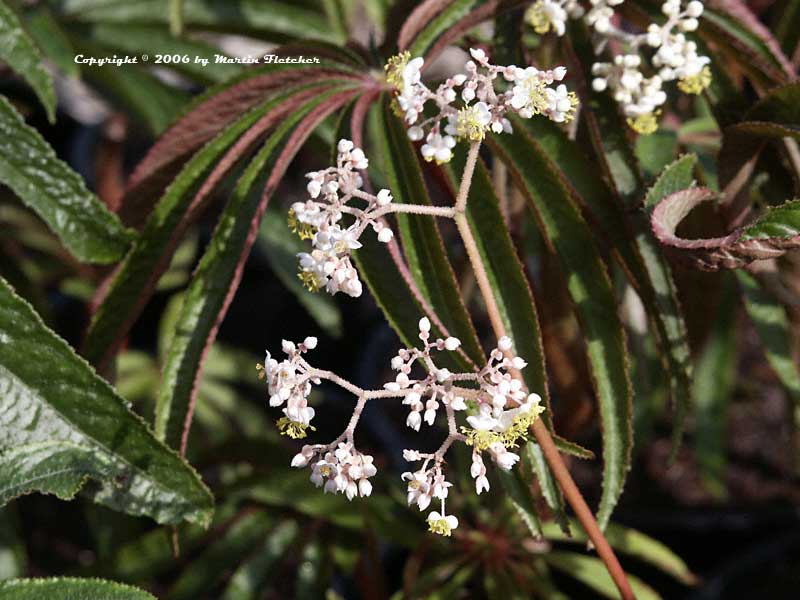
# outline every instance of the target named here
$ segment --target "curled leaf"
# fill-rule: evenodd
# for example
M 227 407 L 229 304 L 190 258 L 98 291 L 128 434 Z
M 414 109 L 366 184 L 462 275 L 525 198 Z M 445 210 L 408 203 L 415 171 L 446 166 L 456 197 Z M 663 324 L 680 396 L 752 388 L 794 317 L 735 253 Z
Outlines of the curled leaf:
M 651 217 L 651 226 L 656 237 L 677 259 L 703 270 L 731 269 L 740 268 L 752 261 L 778 257 L 790 249 L 800 247 L 800 201 L 793 200 L 779 206 L 770 208 L 763 216 L 749 226 L 738 228 L 726 236 L 689 240 L 676 236 L 676 230 L 681 221 L 700 203 L 714 199 L 716 195 L 711 189 L 699 187 L 681 190 L 666 197 L 655 208 Z

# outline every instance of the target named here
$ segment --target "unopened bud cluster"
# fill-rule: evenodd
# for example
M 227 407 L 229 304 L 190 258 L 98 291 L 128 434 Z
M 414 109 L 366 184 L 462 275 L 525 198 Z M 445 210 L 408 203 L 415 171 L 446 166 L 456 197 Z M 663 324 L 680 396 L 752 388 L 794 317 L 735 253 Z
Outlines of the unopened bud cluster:
M 453 442 L 463 442 L 472 448 L 471 474 L 478 494 L 490 489 L 483 455 L 488 455 L 500 469 L 509 470 L 521 459 L 513 450 L 526 438 L 531 424 L 544 410 L 538 395 L 525 393 L 521 384 L 510 372 L 526 367 L 525 361 L 513 355 L 512 341 L 507 337 L 501 338 L 483 369 L 456 374 L 436 364 L 436 356 L 443 352 L 459 352 L 460 341 L 454 337 L 432 339 L 430 321 L 425 317 L 419 321 L 420 347 L 401 349 L 390 363 L 397 376 L 378 390 L 363 390 L 330 372 L 313 368 L 304 358 L 305 353 L 316 346 L 316 338 L 308 338 L 298 346 L 285 340 L 282 347 L 288 358 L 280 362 L 267 355 L 264 365 L 259 367 L 267 378 L 270 406 L 285 406 L 278 426 L 282 433 L 293 438 L 305 438 L 315 413 L 307 402 L 312 385 L 328 380 L 353 393 L 358 399 L 348 426 L 338 438 L 327 444 L 305 445 L 292 461 L 292 467 L 311 467 L 310 480 L 326 492 L 345 494 L 348 499 L 372 494 L 372 483 L 368 480 L 378 472 L 372 457 L 357 450 L 354 444 L 354 433 L 366 402 L 381 399 L 397 399 L 409 408 L 406 425 L 418 432 L 423 423 L 431 427 L 443 411 L 447 428 L 447 437 L 435 452 L 427 453 L 414 449 L 404 449 L 404 458 L 411 463 L 422 463 L 401 476 L 407 487 L 407 501 L 424 511 L 437 499 L 439 510 L 430 511 L 427 521 L 432 532 L 447 536 L 458 526 L 458 518 L 446 512 L 445 503 L 452 485 L 445 476 L 445 456 Z M 457 413 L 464 413 L 466 417 L 458 419 Z
M 702 2 L 695 0 L 684 3 L 680 0 L 666 0 L 660 8 L 667 19 L 663 24 L 651 23 L 644 32 L 633 33 L 631 24 L 622 25 L 614 7 L 619 6 L 625 0 L 591 0 L 588 12 L 575 0 L 537 0 L 526 12 L 526 19 L 539 34 L 546 33 L 552 29 L 559 36 L 564 35 L 567 18 L 582 18 L 592 29 L 595 39 L 595 49 L 599 53 L 613 42 L 612 61 L 595 63 L 592 68 L 592 86 L 597 91 L 608 90 L 620 105 L 631 127 L 639 133 L 648 134 L 656 130 L 660 108 L 668 99 L 662 85 L 677 80 L 677 87 L 687 94 L 699 94 L 711 83 L 710 58 L 698 54 L 697 44 L 686 37 L 686 33 L 695 31 L 704 9 Z
M 392 58 L 386 66 L 388 82 L 395 87 L 398 112 L 402 115 L 408 128 L 408 136 L 414 141 L 426 140 L 420 150 L 425 160 L 446 163 L 452 158 L 452 149 L 458 140 L 481 141 L 489 129 L 495 133 L 511 132 L 511 125 L 506 115 L 512 111 L 525 119 L 540 114 L 558 122 L 566 122 L 574 117 L 578 98 L 562 84 L 552 87 L 554 83 L 562 80 L 566 74 L 565 67 L 540 72 L 536 67 L 499 66 L 491 64 L 482 49 L 470 49 L 472 59 L 466 62 L 464 72 L 447 79 L 433 91 L 421 80 L 421 69 L 425 60 L 421 57 L 412 58 L 408 51 Z M 496 88 L 497 80 L 506 82 L 503 90 Z M 424 113 L 428 107 L 432 107 L 432 116 L 426 117 Z

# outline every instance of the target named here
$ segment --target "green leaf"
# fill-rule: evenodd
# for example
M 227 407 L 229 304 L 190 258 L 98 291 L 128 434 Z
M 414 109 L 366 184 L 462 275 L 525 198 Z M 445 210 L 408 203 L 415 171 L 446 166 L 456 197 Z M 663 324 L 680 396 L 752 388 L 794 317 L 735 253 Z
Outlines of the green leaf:
M 526 195 L 542 232 L 556 252 L 567 278 L 567 286 L 575 307 L 586 341 L 587 352 L 599 403 L 603 434 L 604 479 L 598 518 L 601 528 L 605 526 L 621 493 L 630 464 L 632 444 L 631 416 L 632 390 L 628 374 L 628 362 L 624 331 L 617 310 L 616 301 L 608 275 L 588 227 L 569 192 L 562 182 L 554 165 L 522 124 L 516 121 L 513 134 L 491 136 L 488 141 L 508 165 L 510 171 Z
M 716 497 L 724 498 L 726 494 L 726 464 L 725 447 L 726 417 L 736 381 L 737 373 L 736 328 L 736 297 L 731 274 L 724 273 L 722 295 L 712 329 L 696 365 L 693 384 L 693 394 L 695 401 L 695 427 L 694 446 L 701 477 L 707 489 Z
M 581 114 L 586 126 L 586 133 L 598 159 L 601 170 L 609 179 L 625 204 L 631 206 L 638 201 L 643 184 L 642 177 L 631 140 L 632 131 L 621 115 L 618 104 L 608 92 L 597 92 L 588 86 L 581 98 Z M 574 46 L 584 72 L 589 74 L 596 58 L 589 28 L 583 23 L 572 22 L 569 26 L 569 39 Z
M 0 437 L 0 505 L 31 491 L 51 493 L 62 499 L 71 499 L 89 478 L 94 482 L 85 490 L 93 500 L 129 514 L 150 516 L 160 523 L 177 523 L 183 520 L 207 525 L 213 511 L 213 499 L 195 471 L 171 450 L 156 440 L 142 419 L 130 410 L 123 400 L 60 338 L 45 326 L 33 309 L 0 278 L 0 414 L 4 414 Z
M 286 521 L 281 523 L 271 531 L 249 559 L 240 565 L 232 576 L 223 596 L 223 600 L 249 600 L 259 595 L 272 581 L 278 564 L 286 555 L 287 551 L 298 535 L 298 525 L 293 521 Z
M 555 551 L 543 554 L 542 558 L 551 566 L 567 575 L 576 579 L 602 596 L 613 600 L 619 598 L 619 593 L 604 564 L 600 559 L 570 552 Z M 628 581 L 637 600 L 660 600 L 660 596 L 651 588 L 639 579 L 627 574 Z
M 241 176 L 213 234 L 212 239 L 198 266 L 185 296 L 163 372 L 155 416 L 155 429 L 158 437 L 174 447 L 180 447 L 195 382 L 202 364 L 202 355 L 209 337 L 218 325 L 218 316 L 230 292 L 233 280 L 255 221 L 258 217 L 267 177 L 273 178 L 272 168 L 284 147 L 286 139 L 301 118 L 343 89 L 334 88 L 318 96 L 290 114 L 270 136 Z
M 649 177 L 655 176 L 668 166 L 675 158 L 678 145 L 678 137 L 676 132 L 667 130 L 660 130 L 652 134 L 638 136 L 635 143 L 635 154 L 645 174 Z
M 747 312 L 757 331 L 769 363 L 788 392 L 795 406 L 800 406 L 800 369 L 794 360 L 792 354 L 792 325 L 783 306 L 763 287 L 760 281 L 745 271 L 737 269 L 736 273 L 744 299 Z
M 309 294 L 297 277 L 298 264 L 297 253 L 306 251 L 306 247 L 298 237 L 291 232 L 287 225 L 285 212 L 276 210 L 267 210 L 259 235 L 259 240 L 272 271 L 281 282 L 296 298 L 321 329 L 334 338 L 340 338 L 342 334 L 342 318 L 340 309 L 331 296 L 325 293 Z
M 733 61 L 749 73 L 751 77 L 766 84 L 778 84 L 786 82 L 788 78 L 787 68 L 791 69 L 777 44 L 771 44 L 770 34 L 753 13 L 744 5 L 745 13 L 725 12 L 725 6 L 721 4 L 718 8 L 705 8 L 697 34 L 704 40 L 709 41 L 723 51 L 726 60 Z M 732 9 L 738 8 L 731 4 Z
M 183 0 L 183 25 L 185 29 L 205 29 L 222 31 L 265 34 L 273 39 L 293 38 L 343 42 L 327 24 L 325 14 L 292 3 L 269 0 Z M 141 0 L 121 3 L 116 0 L 59 0 L 61 11 L 67 15 L 85 22 L 101 22 L 127 24 L 169 24 L 169 12 L 163 0 Z
M 253 547 L 268 534 L 272 521 L 263 510 L 244 514 L 238 518 L 214 541 L 207 546 L 199 557 L 188 565 L 169 592 L 165 596 L 165 600 L 178 600 L 198 598 L 204 595 L 209 595 L 228 570 L 238 565 L 241 560 L 250 553 Z
M 800 200 L 792 200 L 778 206 L 768 207 L 767 211 L 752 224 L 746 227 L 738 241 L 744 241 L 768 238 L 772 239 L 795 238 L 800 236 Z
M 51 77 L 45 68 L 39 50 L 23 28 L 17 16 L 4 0 L 0 0 L 0 61 L 4 62 L 30 85 L 46 110 L 48 119 L 51 123 L 55 123 L 56 97 Z
M 474 8 L 483 3 L 483 0 L 453 0 L 438 14 L 418 33 L 409 47 L 412 57 L 424 56 L 439 37 L 453 27 L 460 20 L 471 12 Z
M 123 24 L 97 23 L 78 30 L 95 44 L 134 55 L 144 52 L 154 52 L 151 61 L 155 61 L 156 53 L 170 57 L 189 57 L 188 63 L 179 60 L 160 65 L 186 74 L 199 82 L 218 83 L 235 76 L 243 71 L 243 65 L 218 63 L 216 57 L 227 57 L 222 51 L 210 45 L 189 39 L 176 38 L 166 28 L 154 26 Z M 207 64 L 196 62 L 196 58 L 208 60 Z
M 0 156 L 0 180 L 15 192 L 18 197 L 44 220 L 74 256 L 85 262 L 108 263 L 118 260 L 126 250 L 133 234 L 125 229 L 115 215 L 107 210 L 100 200 L 87 189 L 81 177 L 56 157 L 55 153 L 37 131 L 25 124 L 22 118 L 5 98 L 0 97 L 0 130 L 2 149 Z
M 468 357 L 477 365 L 485 364 L 485 356 L 466 308 L 452 268 L 448 259 L 435 218 L 427 215 L 416 215 L 397 213 L 397 220 L 405 254 L 411 274 L 434 314 L 439 318 L 450 334 L 459 338 Z M 375 151 L 383 158 L 382 166 L 388 181 L 388 186 L 397 202 L 410 204 L 431 205 L 415 150 L 409 139 L 402 121 L 392 113 L 389 103 L 385 102 L 382 122 L 373 127 L 378 146 Z
M 29 17 L 26 24 L 28 31 L 44 54 L 67 76 L 77 78 L 80 74 L 80 67 L 74 62 L 75 51 L 67 35 L 60 24 L 53 16 L 47 7 L 36 9 Z
M 542 529 L 542 524 L 537 513 L 532 497 L 532 493 L 523 479 L 518 469 L 509 472 L 502 469 L 497 469 L 496 471 L 505 492 L 506 497 L 530 532 L 537 539 L 541 538 L 543 534 Z
M 83 76 L 93 85 L 144 123 L 152 135 L 156 136 L 165 131 L 180 113 L 182 109 L 189 101 L 190 96 L 182 90 L 165 84 L 138 64 L 127 64 L 121 67 L 110 65 L 93 65 L 81 64 Z M 87 39 L 73 34 L 70 38 L 78 54 L 96 58 L 108 58 L 114 56 L 114 51 L 106 49 L 91 42 Z
M 686 585 L 693 585 L 698 580 L 682 559 L 661 542 L 635 530 L 610 522 L 604 533 L 606 538 L 613 549 L 631 556 L 648 563 L 671 575 Z M 578 522 L 571 519 L 572 535 L 567 535 L 553 522 L 543 524 L 543 531 L 546 539 L 554 541 L 578 544 L 583 544 L 589 541 L 584 531 Z
M 161 262 L 169 259 L 169 245 L 187 210 L 199 186 L 199 181 L 232 143 L 236 140 L 261 117 L 285 100 L 286 96 L 270 98 L 246 113 L 203 147 L 185 164 L 180 173 L 166 190 L 151 214 L 140 236 L 126 257 L 111 284 L 108 292 L 92 319 L 84 343 L 84 354 L 90 362 L 97 363 L 106 360 L 109 353 L 141 310 L 146 288 L 155 285 L 153 274 Z
M 651 303 L 656 307 L 651 315 L 658 324 L 662 349 L 662 355 L 666 362 L 670 375 L 669 379 L 670 393 L 674 404 L 673 443 L 672 453 L 674 457 L 680 446 L 687 416 L 692 399 L 691 380 L 691 359 L 687 331 L 670 266 L 652 233 L 647 219 L 639 219 L 636 239 L 655 293 Z M 644 202 L 646 214 L 665 197 L 679 190 L 690 187 L 693 182 L 693 170 L 697 160 L 696 155 L 690 154 L 682 157 L 667 166 L 645 195 Z
M 86 600 L 90 599 L 115 600 L 155 600 L 155 596 L 143 590 L 127 585 L 95 578 L 56 577 L 36 579 L 16 579 L 0 582 L 0 599 L 5 600 L 41 600 L 45 598 L 53 600 Z

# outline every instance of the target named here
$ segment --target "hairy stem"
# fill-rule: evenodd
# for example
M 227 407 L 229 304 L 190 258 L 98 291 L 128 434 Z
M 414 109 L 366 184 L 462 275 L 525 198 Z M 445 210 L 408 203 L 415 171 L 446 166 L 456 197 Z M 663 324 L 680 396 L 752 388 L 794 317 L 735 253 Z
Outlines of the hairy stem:
M 603 534 L 586 502 L 571 476 L 548 430 L 541 419 L 536 419 L 532 426 L 533 434 L 542 450 L 546 460 L 566 499 L 572 508 L 609 572 L 623 599 L 627 600 L 635 598 L 621 565 Z M 462 179 L 459 188 L 455 208 L 456 213 L 454 218 L 487 310 L 491 324 L 497 338 L 507 335 L 499 307 L 489 280 L 474 237 L 465 214 L 467 199 L 474 169 L 478 157 L 479 143 L 473 143 L 470 148 Z M 516 371 L 511 374 L 522 382 L 521 374 Z

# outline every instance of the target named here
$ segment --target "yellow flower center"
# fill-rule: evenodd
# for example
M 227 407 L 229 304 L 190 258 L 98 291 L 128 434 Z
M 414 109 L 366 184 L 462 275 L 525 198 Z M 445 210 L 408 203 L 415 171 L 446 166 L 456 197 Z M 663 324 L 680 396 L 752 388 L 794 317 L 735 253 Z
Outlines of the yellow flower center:
M 386 75 L 386 81 L 397 89 L 402 90 L 403 86 L 403 71 L 410 60 L 411 56 L 410 51 L 404 51 L 397 55 L 390 57 L 384 68 Z
M 411 479 L 408 484 L 408 488 L 412 489 L 413 490 L 418 490 L 421 486 L 420 482 L 415 479 Z
M 527 437 L 529 428 L 538 417 L 545 410 L 543 406 L 538 405 L 534 405 L 526 412 L 518 415 L 504 432 L 497 432 L 481 430 L 477 430 L 462 426 L 461 431 L 466 437 L 465 443 L 473 447 L 480 452 L 486 450 L 493 444 L 498 442 L 506 448 L 513 448 L 517 446 L 519 441 Z
M 318 292 L 320 288 L 316 278 L 311 272 L 303 271 L 298 272 L 298 277 L 306 289 L 311 292 Z
M 301 240 L 309 240 L 314 237 L 315 229 L 313 226 L 299 221 L 294 210 L 290 209 L 287 216 L 287 222 L 291 231 L 299 236 Z
M 704 66 L 698 73 L 692 76 L 681 79 L 678 83 L 678 88 L 685 93 L 697 95 L 703 92 L 710 84 L 712 80 L 712 75 L 709 66 Z
M 281 435 L 286 435 L 293 439 L 301 439 L 307 436 L 306 430 L 310 428 L 313 431 L 317 430 L 313 426 L 290 420 L 289 418 L 284 416 L 279 419 L 276 423 Z
M 653 134 L 658 128 L 658 116 L 660 115 L 660 111 L 655 111 L 657 112 L 640 115 L 634 118 L 630 117 L 627 120 L 628 125 L 638 133 L 645 135 Z
M 542 0 L 538 0 L 534 4 L 529 7 L 524 16 L 525 21 L 529 23 L 537 34 L 545 34 L 551 29 L 551 22 L 544 9 L 544 3 Z
M 485 126 L 479 120 L 480 113 L 476 106 L 470 106 L 459 109 L 456 125 L 456 134 L 461 139 L 468 139 L 471 141 L 481 141 L 485 136 Z
M 568 93 L 568 98 L 570 102 L 570 108 L 565 114 L 565 123 L 571 122 L 575 118 L 577 107 L 579 103 L 579 99 L 574 91 Z
M 326 466 L 321 467 L 319 471 L 322 476 L 327 477 L 330 475 L 331 471 L 330 467 L 326 465 Z
M 428 521 L 429 529 L 432 533 L 438 534 L 444 536 L 451 536 L 451 528 L 448 523 L 446 518 L 439 518 L 441 519 L 430 520 Z

